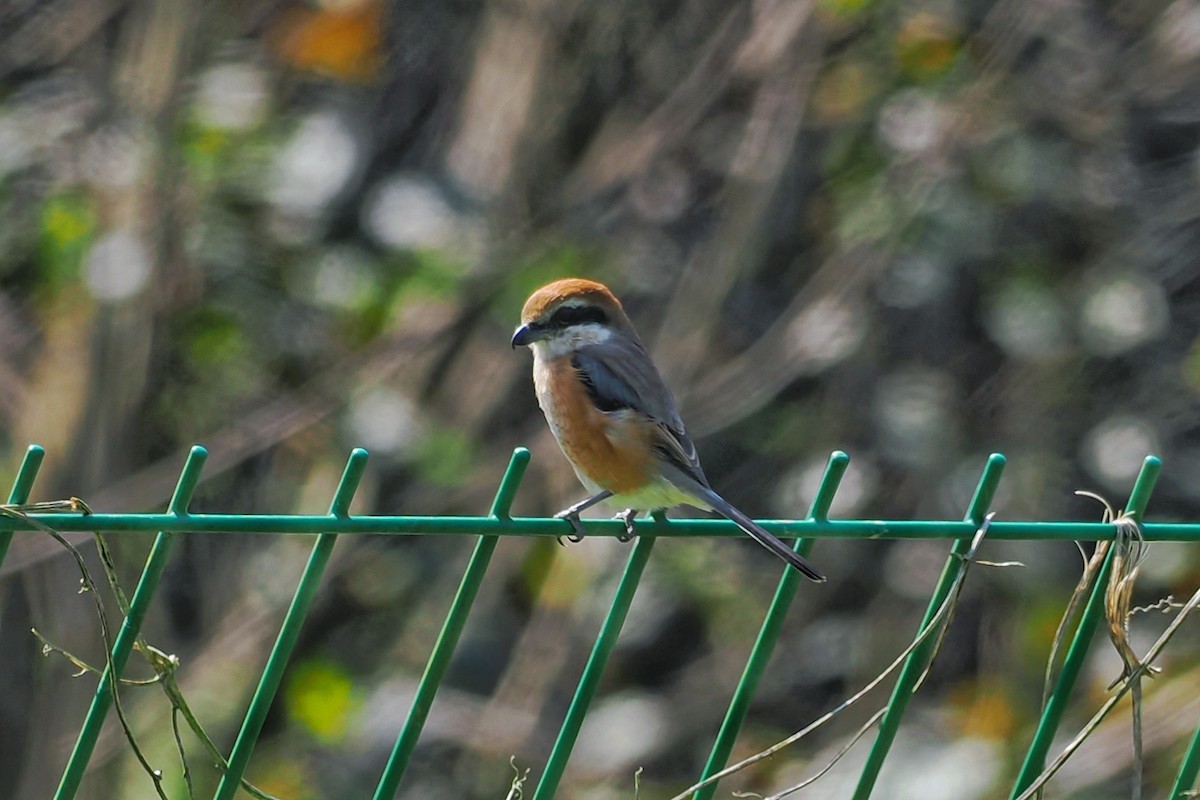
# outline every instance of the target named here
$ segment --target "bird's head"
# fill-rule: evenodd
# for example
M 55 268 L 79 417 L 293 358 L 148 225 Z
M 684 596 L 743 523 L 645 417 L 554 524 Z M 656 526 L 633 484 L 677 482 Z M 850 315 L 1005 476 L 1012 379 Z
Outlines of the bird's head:
M 614 335 L 637 336 L 618 299 L 602 283 L 580 278 L 569 278 L 556 281 L 538 289 L 527 300 L 521 313 L 521 324 L 515 331 L 511 341 L 512 346 L 531 346 L 538 355 L 549 358 L 569 353 L 582 346 L 604 342 Z

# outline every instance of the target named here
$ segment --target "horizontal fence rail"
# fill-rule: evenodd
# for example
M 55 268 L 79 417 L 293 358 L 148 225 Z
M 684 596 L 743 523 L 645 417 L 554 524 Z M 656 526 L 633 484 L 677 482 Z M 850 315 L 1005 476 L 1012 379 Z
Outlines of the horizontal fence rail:
M 43 507 L 26 505 L 45 452 L 31 445 L 13 482 L 5 515 L 0 516 L 0 564 L 14 535 L 32 531 L 158 532 L 54 798 L 68 800 L 78 791 L 122 671 L 140 636 L 139 628 L 169 558 L 173 537 L 184 532 L 318 534 L 228 759 L 219 764 L 223 773 L 214 798 L 228 800 L 237 794 L 268 711 L 278 689 L 338 535 L 475 535 L 476 545 L 418 685 L 411 708 L 372 797 L 377 800 L 395 797 L 500 536 L 561 536 L 574 533 L 570 523 L 556 518 L 511 518 L 509 511 L 530 457 L 523 447 L 514 451 L 488 515 L 455 517 L 350 515 L 348 509 L 366 465 L 366 450 L 352 451 L 327 515 L 192 514 L 186 509 L 205 465 L 205 449 L 193 447 L 166 513 L 43 513 Z M 936 648 L 929 630 L 948 596 L 956 591 L 969 565 L 972 542 L 983 525 L 989 539 L 1051 541 L 1073 540 L 1112 541 L 1119 533 L 1111 523 L 1011 521 L 984 518 L 1002 476 L 1005 458 L 995 453 L 985 463 L 975 493 L 961 521 L 830 520 L 827 516 L 850 457 L 839 451 L 832 453 L 806 519 L 761 521 L 764 528 L 784 538 L 796 538 L 795 550 L 806 555 L 820 538 L 954 539 L 926 613 L 903 664 L 853 797 L 857 800 L 869 798 L 909 701 Z M 556 794 L 579 731 L 658 538 L 741 536 L 741 530 L 726 520 L 666 520 L 662 514 L 635 523 L 637 538 L 532 799 L 551 800 Z M 700 778 L 703 784 L 690 793 L 691 800 L 712 799 L 792 600 L 804 584 L 797 572 L 785 567 Z M 1115 547 L 1097 573 L 1011 796 L 1026 797 L 1038 776 L 1104 610 L 1104 587 Z M 1200 524 L 1141 522 L 1162 464 L 1152 455 L 1144 460 L 1125 511 L 1146 541 L 1200 542 Z M 1185 751 L 1169 800 L 1191 798 L 1200 766 L 1200 724 Z M 592 536 L 624 536 L 626 524 L 618 520 L 583 520 L 584 531 Z
M 463 516 L 439 517 L 407 516 L 240 515 L 230 514 L 96 513 L 92 514 L 32 513 L 29 519 L 63 532 L 126 532 L 306 534 L 334 533 L 341 534 L 473 536 L 479 535 L 561 537 L 575 532 L 568 522 L 558 518 Z M 818 520 L 757 520 L 765 529 L 783 538 L 848 539 L 969 539 L 977 529 L 970 522 L 954 521 Z M 1090 522 L 1032 522 L 996 520 L 988 529 L 988 540 L 1075 541 L 1108 541 L 1114 538 L 1114 525 Z M 745 537 L 744 533 L 733 523 L 722 519 L 638 520 L 634 524 L 636 535 L 675 538 Z M 1150 522 L 1141 526 L 1146 541 L 1200 542 L 1200 524 Z M 624 537 L 626 532 L 624 521 L 581 519 L 586 536 Z M 0 533 L 37 530 L 36 524 L 0 516 Z

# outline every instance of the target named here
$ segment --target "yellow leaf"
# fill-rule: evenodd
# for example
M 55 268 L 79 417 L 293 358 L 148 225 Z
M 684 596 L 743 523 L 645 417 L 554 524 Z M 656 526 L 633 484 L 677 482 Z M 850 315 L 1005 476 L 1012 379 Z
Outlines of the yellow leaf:
M 291 676 L 286 689 L 285 702 L 289 717 L 318 739 L 332 743 L 341 739 L 346 733 L 350 720 L 358 702 L 352 682 L 342 667 L 334 662 L 322 660 L 310 660 L 298 665 Z

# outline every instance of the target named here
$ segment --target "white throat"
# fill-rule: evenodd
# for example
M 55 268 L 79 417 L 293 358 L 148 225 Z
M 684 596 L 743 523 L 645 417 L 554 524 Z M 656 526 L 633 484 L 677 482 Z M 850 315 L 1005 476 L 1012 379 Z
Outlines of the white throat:
M 572 353 L 581 347 L 600 344 L 609 340 L 613 334 L 610 327 L 595 323 L 588 323 L 569 327 L 548 338 L 535 341 L 531 344 L 535 357 L 542 360 L 549 360 Z

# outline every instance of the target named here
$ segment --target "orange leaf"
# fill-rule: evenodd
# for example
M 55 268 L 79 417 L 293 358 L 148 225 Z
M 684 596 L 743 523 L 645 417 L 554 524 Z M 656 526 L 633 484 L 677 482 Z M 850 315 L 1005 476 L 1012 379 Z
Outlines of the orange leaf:
M 382 47 L 382 31 L 383 11 L 382 0 L 362 0 L 318 8 L 293 8 L 279 17 L 273 37 L 273 49 L 281 60 L 294 68 L 353 82 L 366 82 L 375 78 L 383 62 Z

